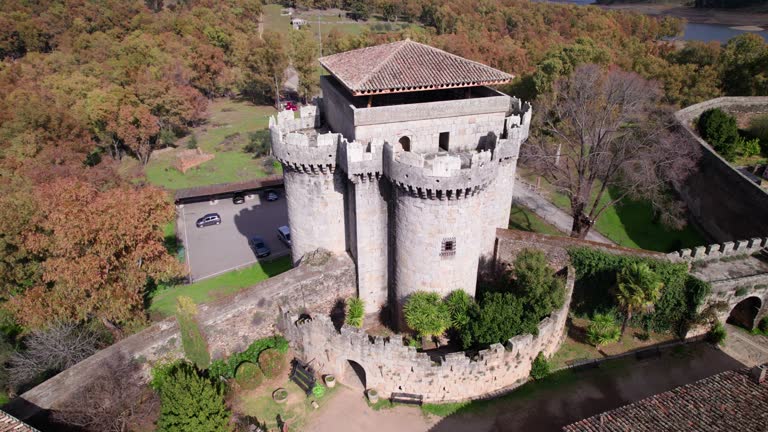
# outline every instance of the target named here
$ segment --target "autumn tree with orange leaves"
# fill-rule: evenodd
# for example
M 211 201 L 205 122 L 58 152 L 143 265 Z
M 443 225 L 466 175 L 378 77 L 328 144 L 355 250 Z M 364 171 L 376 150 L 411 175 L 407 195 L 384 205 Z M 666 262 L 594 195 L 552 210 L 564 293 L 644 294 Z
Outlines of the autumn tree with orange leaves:
M 25 238 L 25 246 L 34 253 L 48 258 L 42 262 L 42 275 L 40 283 L 10 300 L 9 306 L 19 322 L 27 327 L 38 328 L 56 320 L 77 322 L 98 319 L 111 328 L 143 320 L 145 287 L 150 279 L 168 279 L 180 274 L 180 265 L 166 250 L 163 243 L 162 225 L 172 218 L 174 210 L 163 191 L 152 187 L 136 188 L 132 186 L 121 186 L 104 192 L 85 182 L 72 179 L 60 179 L 48 185 L 39 187 L 34 191 L 34 199 L 39 209 Z

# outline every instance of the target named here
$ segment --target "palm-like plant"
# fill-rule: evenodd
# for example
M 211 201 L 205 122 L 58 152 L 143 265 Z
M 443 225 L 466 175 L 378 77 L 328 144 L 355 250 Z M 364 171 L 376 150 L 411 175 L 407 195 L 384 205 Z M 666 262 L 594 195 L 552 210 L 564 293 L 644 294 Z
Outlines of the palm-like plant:
M 657 274 L 645 263 L 633 263 L 628 266 L 623 268 L 617 275 L 617 283 L 616 298 L 617 302 L 624 312 L 624 319 L 621 330 L 621 338 L 623 338 L 628 323 L 635 312 L 644 313 L 649 313 L 653 311 L 654 304 L 659 298 L 664 285 Z

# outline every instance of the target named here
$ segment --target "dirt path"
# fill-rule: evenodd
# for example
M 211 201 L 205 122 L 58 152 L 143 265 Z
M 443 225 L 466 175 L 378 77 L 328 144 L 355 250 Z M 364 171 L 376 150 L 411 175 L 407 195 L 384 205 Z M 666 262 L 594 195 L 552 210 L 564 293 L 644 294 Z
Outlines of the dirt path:
M 481 432 L 560 431 L 562 427 L 573 422 L 724 371 L 742 367 L 741 363 L 707 344 L 694 344 L 667 351 L 659 358 L 637 360 L 633 357 L 608 363 L 599 368 L 579 371 L 565 376 L 560 380 L 518 390 L 482 405 L 473 405 L 445 418 L 427 417 L 416 408 L 400 407 L 376 412 L 367 407 L 360 393 L 348 390 L 335 396 L 324 409 L 308 421 L 306 430 L 314 432 L 382 432 L 386 431 L 409 432 L 453 432 L 466 431 Z
M 343 386 L 333 397 L 331 401 L 315 416 L 309 419 L 306 430 L 314 432 L 374 432 L 379 431 L 418 432 L 427 431 L 441 419 L 436 417 L 428 418 L 417 409 L 406 407 L 398 407 L 391 409 L 376 411 L 368 407 L 361 392 Z

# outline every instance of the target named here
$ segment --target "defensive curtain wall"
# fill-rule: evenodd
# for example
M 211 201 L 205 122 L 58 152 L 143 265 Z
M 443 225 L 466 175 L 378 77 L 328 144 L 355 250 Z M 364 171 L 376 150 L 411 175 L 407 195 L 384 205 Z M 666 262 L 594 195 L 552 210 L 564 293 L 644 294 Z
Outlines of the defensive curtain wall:
M 753 238 L 751 239 L 697 247 L 693 249 L 686 249 L 668 254 L 670 260 L 676 262 L 684 261 L 689 263 L 693 275 L 710 283 L 712 291 L 702 309 L 716 303 L 724 303 L 727 307 L 718 311 L 718 319 L 724 322 L 731 316 L 735 318 L 738 324 L 753 329 L 763 317 L 768 313 L 768 256 L 765 249 L 768 245 L 768 238 Z M 705 329 L 698 329 L 699 333 Z
M 705 111 L 712 108 L 719 108 L 729 112 L 768 112 L 768 97 L 722 97 L 691 106 L 679 111 L 675 114 L 678 121 L 701 146 L 702 156 L 697 170 L 689 176 L 685 182 L 677 188 L 688 207 L 695 222 L 711 237 L 716 241 L 730 241 L 764 235 L 768 232 L 768 192 L 735 169 L 698 135 L 694 121 Z
M 318 253 L 315 262 L 310 261 L 231 296 L 198 307 L 198 320 L 205 336 L 213 359 L 222 358 L 245 349 L 256 339 L 274 335 L 280 308 L 321 315 L 329 315 L 338 300 L 354 296 L 356 292 L 354 266 L 348 256 L 330 257 Z M 112 362 L 123 362 L 132 360 L 148 366 L 156 360 L 177 358 L 182 355 L 179 330 L 175 318 L 168 318 L 101 351 L 23 394 L 11 404 L 7 410 L 22 419 L 27 419 L 43 410 L 55 409 L 66 405 L 67 401 L 76 397 L 84 387 L 104 373 L 108 373 L 106 366 Z

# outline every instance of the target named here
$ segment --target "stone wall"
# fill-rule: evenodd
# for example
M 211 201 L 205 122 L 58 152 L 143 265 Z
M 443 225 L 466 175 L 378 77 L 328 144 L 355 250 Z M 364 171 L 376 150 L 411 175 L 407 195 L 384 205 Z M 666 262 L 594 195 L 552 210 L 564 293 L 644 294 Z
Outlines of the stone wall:
M 199 321 L 206 337 L 213 359 L 221 358 L 244 349 L 255 339 L 275 334 L 280 309 L 328 315 L 338 300 L 355 295 L 355 279 L 354 266 L 347 256 L 329 257 L 324 265 L 314 266 L 306 264 L 271 278 L 257 285 L 225 298 L 199 306 Z M 19 418 L 26 419 L 41 409 L 50 409 L 63 406 L 70 398 L 77 397 L 78 392 L 107 364 L 108 359 L 131 358 L 147 365 L 160 358 L 173 358 L 181 355 L 180 338 L 175 318 L 168 318 L 101 351 L 21 395 L 8 410 Z
M 693 123 L 699 115 L 708 109 L 718 107 L 726 111 L 768 112 L 768 97 L 724 97 L 707 101 L 681 110 L 676 113 L 677 120 L 686 130 L 688 134 L 700 144 L 702 156 L 697 169 L 678 189 L 696 223 L 714 240 L 721 242 L 760 236 L 768 234 L 768 192 L 735 169 L 698 136 Z
M 747 240 L 741 240 L 725 242 L 717 244 L 712 244 L 704 246 L 699 246 L 692 249 L 684 249 L 667 254 L 668 258 L 673 261 L 710 261 L 730 256 L 749 255 L 753 254 L 767 247 L 768 247 L 768 238 L 765 237 L 761 238 L 757 237 Z
M 403 344 L 402 336 L 396 335 L 386 337 L 370 336 L 361 329 L 343 326 L 338 331 L 326 316 L 315 316 L 312 320 L 299 323 L 296 313 L 286 312 L 280 324 L 280 328 L 289 340 L 297 355 L 306 361 L 320 374 L 334 374 L 343 383 L 354 386 L 356 378 L 352 375 L 352 362 L 364 370 L 365 387 L 376 389 L 382 397 L 388 397 L 395 391 L 422 395 L 425 402 L 447 402 L 474 399 L 516 387 L 528 381 L 532 361 L 541 351 L 548 357 L 557 351 L 565 335 L 565 327 L 574 280 L 573 268 L 567 270 L 567 298 L 564 306 L 540 322 L 537 335 L 526 334 L 513 337 L 503 344 L 495 344 L 476 353 L 459 352 L 436 356 L 416 352 L 415 348 Z

